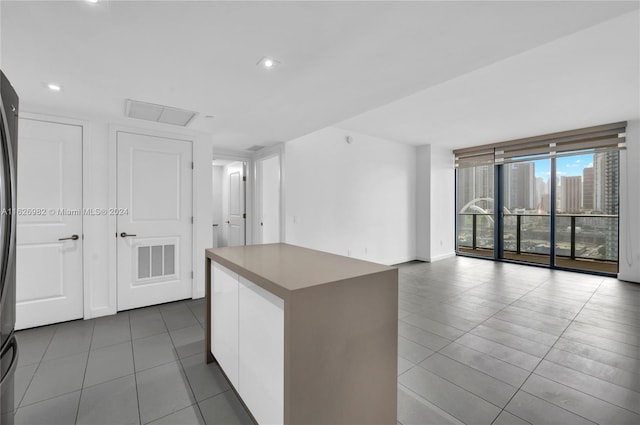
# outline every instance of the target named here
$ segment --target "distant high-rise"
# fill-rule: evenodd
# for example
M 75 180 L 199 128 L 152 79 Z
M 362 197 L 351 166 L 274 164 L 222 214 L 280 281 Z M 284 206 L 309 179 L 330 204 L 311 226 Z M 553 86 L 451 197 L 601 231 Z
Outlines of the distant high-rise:
M 535 163 L 531 162 L 524 162 L 522 163 L 513 163 L 505 165 L 504 186 L 504 195 L 505 205 L 509 210 L 520 208 L 531 210 L 537 208 L 535 178 Z
M 536 177 L 536 192 L 535 199 L 537 204 L 537 208 L 539 212 L 549 212 L 550 208 L 549 207 L 550 204 L 549 199 L 549 194 L 548 185 L 542 177 Z
M 582 192 L 583 196 L 582 203 L 584 210 L 593 210 L 595 202 L 594 179 L 594 167 L 585 167 L 583 170 L 583 187 Z
M 619 151 L 606 151 L 594 153 L 594 209 L 604 214 L 618 216 L 618 205 L 619 189 L 618 185 L 619 173 Z M 604 257 L 613 260 L 618 260 L 618 219 L 613 217 L 605 218 L 606 226 L 604 251 Z
M 619 153 L 616 151 L 608 151 L 604 152 L 599 152 L 594 154 L 594 209 L 602 213 L 618 215 L 618 187 Z
M 562 212 L 572 213 L 580 212 L 581 208 L 582 194 L 582 176 L 561 176 L 561 202 Z
M 493 199 L 494 195 L 494 180 L 493 165 L 483 165 L 472 167 L 462 167 L 458 169 L 459 189 L 459 198 L 460 208 L 475 199 L 484 198 L 489 198 Z

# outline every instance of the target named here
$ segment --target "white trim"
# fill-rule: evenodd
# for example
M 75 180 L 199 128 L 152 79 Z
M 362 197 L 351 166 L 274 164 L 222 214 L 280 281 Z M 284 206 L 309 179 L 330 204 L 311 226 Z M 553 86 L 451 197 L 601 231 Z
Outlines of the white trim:
M 198 218 L 196 213 L 197 209 L 195 181 L 195 144 L 198 136 L 194 134 L 183 134 L 145 128 L 140 128 L 111 123 L 109 127 L 109 134 L 108 139 L 110 144 L 108 162 L 109 181 L 108 200 L 110 206 L 117 207 L 117 133 L 123 132 L 147 136 L 171 139 L 190 142 L 193 166 L 191 170 L 192 188 L 192 212 L 193 222 L 191 226 L 192 240 L 191 268 L 193 275 L 191 286 L 192 292 L 191 297 L 196 298 L 200 296 L 196 283 L 196 234 L 195 229 Z M 109 293 L 110 308 L 106 310 L 106 314 L 114 314 L 118 312 L 117 297 L 118 279 L 117 266 L 117 216 L 109 216 L 109 234 L 115 237 L 109 237 L 109 247 L 108 264 L 110 288 Z
M 82 189 L 81 200 L 83 209 L 88 205 L 87 201 L 91 199 L 91 193 L 93 193 L 93 182 L 90 171 L 91 169 L 90 164 L 92 148 L 92 143 L 87 143 L 88 135 L 92 133 L 92 126 L 89 121 L 66 117 L 34 112 L 20 111 L 20 118 L 57 124 L 71 125 L 80 127 L 82 136 L 81 140 L 82 168 Z M 83 319 L 89 319 L 95 317 L 94 312 L 91 307 L 91 276 L 88 257 L 86 254 L 86 248 L 85 233 L 87 229 L 86 217 L 82 214 L 82 279 L 83 301 Z
M 258 183 L 258 162 L 276 156 L 279 158 L 279 172 L 280 176 L 279 180 L 280 204 L 279 218 L 280 226 L 279 238 L 281 243 L 285 241 L 285 221 L 284 182 L 284 155 L 285 149 L 284 142 L 276 145 L 264 148 L 254 153 L 253 157 L 254 167 L 253 165 L 254 175 L 254 200 L 255 212 L 253 218 L 255 233 L 253 239 L 255 243 L 262 243 L 260 236 L 259 213 L 259 208 L 261 208 L 261 199 L 260 186 Z
M 428 260 L 423 260 L 431 263 L 443 260 L 449 258 L 453 257 L 457 254 L 454 252 L 449 252 L 451 253 L 440 254 L 442 255 L 433 256 Z
M 254 234 L 254 223 L 256 215 L 254 197 L 255 163 L 253 159 L 252 153 L 229 150 L 218 148 L 213 145 L 211 156 L 208 161 L 209 167 L 208 175 L 210 180 L 212 178 L 213 168 L 212 161 L 215 159 L 231 160 L 245 162 L 247 166 L 246 181 L 245 206 L 245 212 L 247 215 L 245 222 L 245 236 L 247 246 L 258 242 Z M 212 221 L 212 212 L 209 216 L 209 221 Z M 212 222 L 210 222 L 208 228 L 211 229 Z M 212 192 L 207 195 L 212 197 Z

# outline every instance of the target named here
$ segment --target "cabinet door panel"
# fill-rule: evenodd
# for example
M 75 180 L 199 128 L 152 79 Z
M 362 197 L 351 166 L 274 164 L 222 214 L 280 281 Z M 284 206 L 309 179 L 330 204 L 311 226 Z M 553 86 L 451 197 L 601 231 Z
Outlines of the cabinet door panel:
M 240 276 L 239 313 L 239 386 L 238 390 L 242 398 L 260 424 L 282 424 L 284 419 L 284 301 Z
M 238 388 L 238 295 L 238 275 L 218 264 L 213 262 L 212 269 L 211 327 L 211 345 L 212 353 L 236 389 Z

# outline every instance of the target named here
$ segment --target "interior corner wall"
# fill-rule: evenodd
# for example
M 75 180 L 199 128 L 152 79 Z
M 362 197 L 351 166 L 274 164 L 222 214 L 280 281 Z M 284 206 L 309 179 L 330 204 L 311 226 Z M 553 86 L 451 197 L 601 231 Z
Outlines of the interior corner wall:
M 333 127 L 329 127 L 285 143 L 285 242 L 333 253 L 386 264 L 394 264 L 414 260 L 416 256 L 416 147 L 372 137 Z M 351 137 L 351 143 L 346 142 L 347 135 Z
M 437 261 L 455 255 L 455 173 L 452 149 L 432 145 L 430 155 L 430 246 L 430 262 Z
M 431 156 L 431 145 L 423 145 L 417 147 L 417 151 L 416 160 L 417 164 L 416 179 L 416 208 L 417 212 L 416 221 L 416 259 L 423 261 L 430 261 L 431 254 L 431 230 L 430 219 L 431 215 L 430 206 L 431 196 L 430 198 Z
M 439 260 L 455 255 L 455 173 L 453 163 L 453 152 L 449 149 L 433 145 L 424 145 L 417 148 L 417 202 L 417 239 L 416 256 L 418 260 L 431 262 Z
M 640 221 L 638 217 L 640 210 L 640 190 L 638 190 L 638 182 L 640 182 L 640 119 L 628 121 L 626 141 L 628 149 L 621 151 L 620 172 L 620 188 L 619 195 L 620 199 L 619 220 L 619 268 L 618 279 L 640 283 Z

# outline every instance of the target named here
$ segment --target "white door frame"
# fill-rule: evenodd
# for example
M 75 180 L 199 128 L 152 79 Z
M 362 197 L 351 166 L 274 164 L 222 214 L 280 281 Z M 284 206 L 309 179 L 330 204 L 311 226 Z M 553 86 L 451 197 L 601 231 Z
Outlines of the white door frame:
M 247 166 L 246 174 L 245 199 L 245 211 L 247 216 L 245 222 L 245 236 L 246 246 L 256 242 L 253 232 L 255 219 L 253 198 L 254 196 L 254 188 L 252 183 L 255 175 L 254 164 L 252 156 L 250 153 L 239 152 L 215 148 L 215 146 L 212 151 L 212 155 L 208 161 L 209 167 L 209 176 L 213 175 L 213 168 L 212 161 L 215 159 L 229 160 L 246 162 Z M 212 211 L 210 211 L 208 220 L 211 222 Z M 211 197 L 213 193 L 209 193 L 208 196 Z
M 117 124 L 113 124 L 109 126 L 109 144 L 108 171 L 109 191 L 108 195 L 109 207 L 117 207 L 117 132 L 125 132 L 149 136 L 182 140 L 191 142 L 192 160 L 195 168 L 195 146 L 197 138 L 195 135 L 175 133 L 143 128 L 134 127 Z M 115 237 L 109 237 L 109 243 L 108 268 L 109 272 L 108 281 L 110 282 L 109 291 L 109 305 L 114 311 L 104 314 L 113 314 L 118 311 L 117 296 L 117 216 L 109 216 L 109 234 Z M 192 179 L 192 215 L 194 218 L 194 222 L 191 227 L 192 243 L 191 267 L 194 272 L 194 277 L 191 282 L 192 288 L 192 297 L 197 294 L 195 273 L 196 267 L 196 238 L 194 233 L 196 216 L 196 188 L 194 167 L 192 169 L 191 177 Z
M 86 143 L 87 135 L 92 133 L 91 125 L 89 121 L 27 111 L 21 111 L 19 118 L 53 123 L 58 124 L 73 125 L 81 128 L 82 134 L 81 148 L 82 152 L 82 209 L 86 208 L 86 200 L 90 198 L 89 194 L 92 193 L 93 185 L 89 166 L 90 162 L 92 148 L 90 143 Z M 84 236 L 86 228 L 86 217 L 82 215 L 82 236 L 83 241 L 82 248 L 82 277 L 83 299 L 83 318 L 87 319 L 91 313 L 90 302 L 91 297 L 90 272 L 85 254 L 86 246 L 84 242 Z M 19 138 L 18 140 L 18 156 L 19 152 Z
M 280 182 L 279 186 L 280 198 L 280 218 L 279 216 L 280 227 L 279 231 L 280 235 L 280 242 L 285 242 L 285 187 L 284 185 L 285 181 L 284 168 L 285 155 L 284 142 L 280 144 L 261 149 L 254 154 L 252 159 L 253 163 L 251 168 L 253 177 L 252 181 L 255 188 L 253 195 L 253 204 L 255 207 L 255 213 L 252 219 L 254 230 L 253 239 L 256 244 L 260 241 L 260 224 L 259 209 L 261 208 L 260 197 L 260 186 L 258 181 L 259 177 L 257 170 L 258 161 L 276 156 L 280 158 L 279 168 L 280 170 Z

